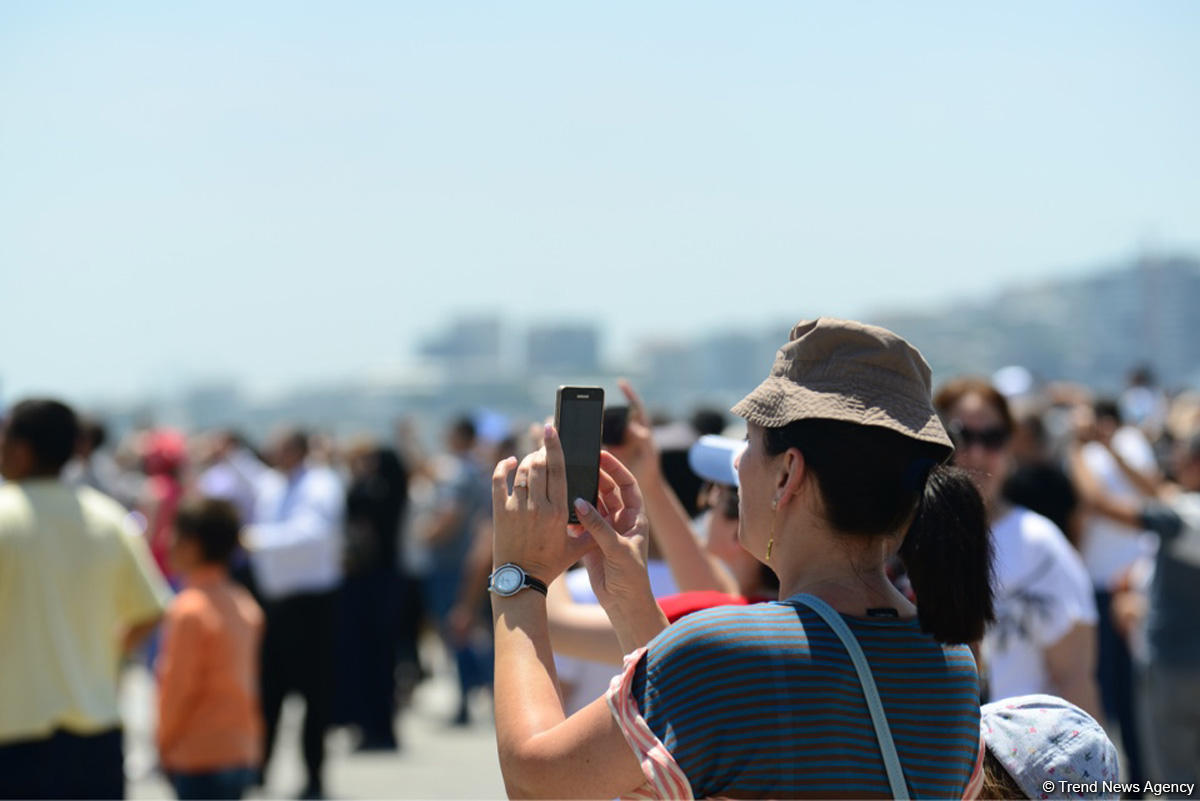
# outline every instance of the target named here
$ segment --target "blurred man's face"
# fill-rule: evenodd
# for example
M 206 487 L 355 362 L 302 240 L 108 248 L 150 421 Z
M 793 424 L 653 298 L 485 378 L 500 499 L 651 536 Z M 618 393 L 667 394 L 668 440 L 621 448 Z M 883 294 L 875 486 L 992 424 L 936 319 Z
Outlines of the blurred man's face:
M 451 430 L 448 434 L 446 440 L 448 449 L 455 453 L 464 453 L 472 449 L 472 443 L 468 437 L 455 430 Z
M 1184 441 L 1177 444 L 1173 453 L 1173 466 L 1179 483 L 1187 492 L 1200 492 L 1200 454 L 1191 453 L 1188 442 Z
M 727 562 L 733 562 L 746 553 L 738 539 L 739 506 L 733 488 L 714 485 L 707 490 L 706 504 L 710 510 L 707 534 L 706 546 L 709 551 Z
M 31 450 L 27 444 L 7 436 L 6 427 L 0 426 L 0 474 L 6 481 L 16 481 L 24 478 L 32 472 L 33 459 Z
M 200 549 L 197 543 L 189 539 L 180 537 L 177 531 L 172 530 L 168 558 L 172 569 L 178 573 L 185 574 L 194 568 L 202 561 Z
M 300 467 L 304 463 L 305 457 L 303 449 L 297 447 L 290 436 L 283 435 L 276 438 L 270 450 L 272 460 L 274 467 L 282 472 L 289 473 Z
M 1119 427 L 1116 419 L 1106 416 L 1102 416 L 1096 418 L 1096 429 L 1098 439 L 1103 442 L 1111 442 L 1112 438 Z
M 1025 424 L 1018 424 L 1012 436 L 1011 445 L 1012 454 L 1018 463 L 1025 464 L 1036 462 L 1041 455 L 1040 443 L 1030 427 Z

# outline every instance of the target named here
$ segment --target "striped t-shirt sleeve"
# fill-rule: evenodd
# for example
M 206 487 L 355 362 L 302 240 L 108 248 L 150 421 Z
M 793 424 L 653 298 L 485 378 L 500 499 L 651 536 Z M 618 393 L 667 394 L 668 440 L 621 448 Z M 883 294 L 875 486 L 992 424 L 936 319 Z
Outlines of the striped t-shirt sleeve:
M 745 607 L 724 607 L 696 613 L 667 628 L 650 644 L 635 673 L 630 691 L 645 721 L 686 774 L 694 796 L 785 797 L 807 794 L 890 794 L 877 742 L 857 676 L 840 640 L 814 613 L 782 602 Z M 966 647 L 945 648 L 921 632 L 916 621 L 846 618 L 870 661 L 910 789 L 915 797 L 961 797 L 978 752 L 978 685 L 973 661 Z

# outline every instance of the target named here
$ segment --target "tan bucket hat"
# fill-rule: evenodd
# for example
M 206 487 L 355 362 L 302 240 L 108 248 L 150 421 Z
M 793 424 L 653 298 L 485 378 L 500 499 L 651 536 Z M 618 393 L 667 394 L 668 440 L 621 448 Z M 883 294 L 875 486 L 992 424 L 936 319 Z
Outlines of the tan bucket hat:
M 795 324 L 788 341 L 777 353 L 770 375 L 730 411 L 748 421 L 769 428 L 781 427 L 798 420 L 812 418 L 836 420 L 886 428 L 919 441 L 943 447 L 948 458 L 954 448 L 931 402 L 931 369 L 917 349 L 888 329 L 852 321 L 824 317 Z

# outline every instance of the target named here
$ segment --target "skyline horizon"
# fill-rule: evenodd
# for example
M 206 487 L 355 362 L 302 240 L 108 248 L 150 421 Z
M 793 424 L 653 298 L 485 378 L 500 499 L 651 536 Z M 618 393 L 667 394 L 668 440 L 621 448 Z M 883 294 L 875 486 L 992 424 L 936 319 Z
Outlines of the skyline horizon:
M 515 335 L 520 350 L 524 345 L 523 337 L 536 327 L 569 324 L 565 317 L 532 318 L 480 307 L 449 311 L 433 329 L 409 331 L 407 351 L 389 364 L 382 363 L 338 376 L 319 376 L 315 373 L 271 384 L 254 382 L 253 376 L 198 372 L 158 391 L 136 390 L 125 396 L 66 392 L 11 392 L 8 377 L 0 370 L 0 409 L 20 397 L 55 396 L 90 407 L 129 407 L 143 401 L 151 405 L 174 402 L 191 392 L 233 387 L 245 401 L 267 403 L 300 393 L 340 386 L 383 388 L 414 385 L 438 370 L 433 359 L 420 356 L 420 345 L 457 322 L 481 319 L 497 319 L 504 334 Z M 1035 278 L 1008 280 L 1002 275 L 992 286 L 966 294 L 949 288 L 943 296 L 922 304 L 912 304 L 902 307 L 879 305 L 858 312 L 816 315 L 849 317 L 871 323 L 873 318 L 932 315 L 957 303 L 984 304 L 1007 293 L 1088 280 L 1137 269 L 1144 264 L 1181 260 L 1200 265 L 1200 250 L 1168 245 L 1149 246 L 1143 241 L 1133 253 L 1088 265 L 1075 264 Z M 767 320 L 757 324 L 731 322 L 714 327 L 672 331 L 645 329 L 614 337 L 613 332 L 597 324 L 600 373 L 630 370 L 641 348 L 655 344 L 685 344 L 728 333 L 765 336 L 777 325 L 783 333 L 801 317 L 791 320 Z M 512 351 L 500 363 L 505 369 L 524 366 L 512 364 Z M 614 340 L 623 340 L 621 347 Z

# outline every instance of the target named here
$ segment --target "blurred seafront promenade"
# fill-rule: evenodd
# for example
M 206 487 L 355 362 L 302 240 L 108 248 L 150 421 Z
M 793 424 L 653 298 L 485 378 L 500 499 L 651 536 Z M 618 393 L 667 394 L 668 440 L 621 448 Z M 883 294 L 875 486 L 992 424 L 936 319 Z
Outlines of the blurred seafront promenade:
M 490 699 L 477 695 L 472 702 L 473 722 L 470 726 L 452 727 L 447 724 L 456 707 L 457 684 L 449 667 L 440 664 L 432 676 L 417 686 L 410 706 L 400 715 L 397 730 L 402 745 L 399 752 L 354 752 L 354 740 L 343 728 L 330 731 L 327 741 L 327 793 L 332 799 L 496 799 L 506 797 L 498 762 Z M 153 739 L 154 686 L 149 672 L 141 665 L 128 668 L 122 680 L 121 699 L 126 737 L 127 798 L 134 799 L 163 799 L 175 797 L 167 781 L 155 766 L 156 758 Z M 245 796 L 249 799 L 294 799 L 305 782 L 300 743 L 302 702 L 295 698 L 285 705 L 279 738 L 265 788 L 255 788 Z

